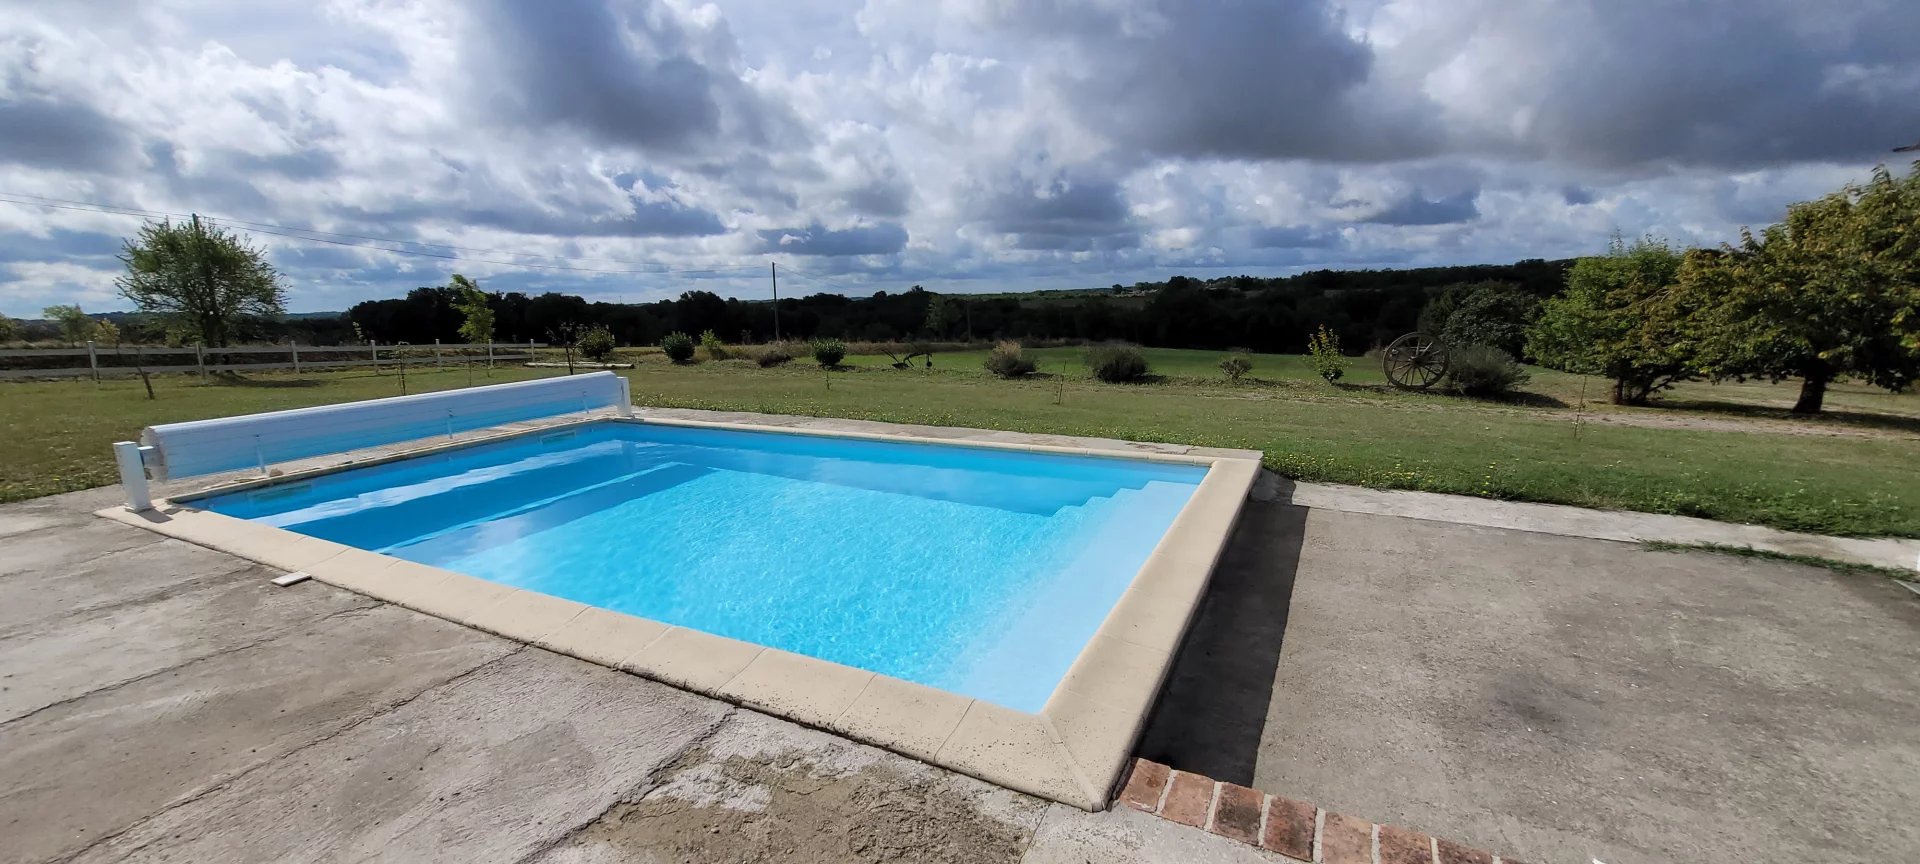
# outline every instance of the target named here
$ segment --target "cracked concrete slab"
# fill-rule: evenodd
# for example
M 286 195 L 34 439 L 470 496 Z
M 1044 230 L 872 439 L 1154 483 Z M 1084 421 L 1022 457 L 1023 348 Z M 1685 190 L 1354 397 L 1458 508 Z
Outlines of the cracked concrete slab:
M 208 657 L 120 686 L 103 689 L 0 726 L 0 838 L 0 864 L 47 861 L 68 855 L 181 802 L 511 652 L 512 643 L 396 607 L 383 605 L 328 617 L 265 643 Z M 312 590 L 360 599 L 322 585 Z
M 164 539 L 157 543 L 109 552 L 72 567 L 35 569 L 0 578 L 0 636 L 65 615 L 133 602 L 139 602 L 180 585 L 216 579 L 252 565 L 243 562 L 236 564 L 230 556 L 177 540 Z
M 373 605 L 373 601 L 342 591 L 309 590 L 299 595 L 269 584 L 275 572 L 256 566 L 228 571 L 224 578 L 53 620 L 0 638 L 0 722 L 11 720 L 53 704 L 178 665 L 271 638 L 332 614 Z M 11 598 L 40 580 L 0 579 L 0 605 L 11 605 Z M 136 569 L 136 562 L 124 561 L 125 569 Z
M 573 833 L 529 864 L 602 864 L 680 861 L 721 862 L 789 861 L 810 864 L 911 861 L 944 864 L 1021 861 L 1048 803 L 878 749 L 741 709 L 713 736 L 661 773 L 656 785 L 641 796 L 615 806 Z
M 128 532 L 111 523 L 96 519 L 88 522 L 37 529 L 8 537 L 0 548 L 0 579 L 23 573 L 40 573 L 70 571 L 105 554 L 161 542 L 165 538 L 150 532 Z
M 153 818 L 73 859 L 78 862 L 141 860 L 218 861 L 363 860 L 375 858 L 413 862 L 516 861 L 545 848 L 556 835 L 601 813 L 720 724 L 726 706 L 608 669 L 535 648 L 526 648 L 312 746 L 290 754 Z

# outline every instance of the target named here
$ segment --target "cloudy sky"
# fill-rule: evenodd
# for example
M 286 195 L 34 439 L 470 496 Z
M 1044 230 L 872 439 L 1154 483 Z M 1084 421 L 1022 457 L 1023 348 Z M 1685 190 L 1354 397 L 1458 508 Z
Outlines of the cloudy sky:
M 942 292 L 1097 286 L 1173 275 L 1283 274 L 1306 268 L 1494 262 L 1595 252 L 1614 231 L 1714 244 L 1854 178 L 1920 136 L 1920 4 L 1907 0 L 948 0 L 401 0 L 0 2 L 0 196 L 244 220 L 286 275 L 294 311 L 336 309 L 464 272 L 496 290 L 568 290 L 599 299 L 648 300 L 693 288 L 764 297 L 768 261 L 781 264 L 783 291 L 865 293 L 922 284 Z M 112 290 L 119 240 L 140 221 L 117 213 L 0 203 L 0 313 L 26 316 L 55 301 L 125 309 Z

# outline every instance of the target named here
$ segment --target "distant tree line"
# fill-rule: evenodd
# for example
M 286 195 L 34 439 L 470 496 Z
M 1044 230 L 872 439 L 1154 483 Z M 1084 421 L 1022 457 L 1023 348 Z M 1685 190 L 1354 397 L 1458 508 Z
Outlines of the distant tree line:
M 1040 339 L 1122 340 L 1155 346 L 1303 353 L 1309 332 L 1325 324 L 1348 346 L 1378 346 L 1418 326 L 1431 304 L 1484 303 L 1477 291 L 1495 290 L 1518 299 L 1486 302 L 1528 310 L 1563 287 L 1571 261 L 1528 260 L 1508 265 L 1482 265 L 1401 270 L 1317 271 L 1286 277 L 1233 276 L 1204 281 L 1186 276 L 1105 289 L 1032 295 L 940 295 L 915 286 L 904 292 L 879 292 L 860 299 L 825 293 L 779 301 L 779 333 L 790 340 L 824 337 L 873 341 Z M 774 303 L 725 298 L 696 289 L 674 299 L 634 304 L 594 302 L 569 294 L 485 293 L 496 339 L 548 341 L 570 327 L 606 327 L 622 345 L 654 345 L 670 332 L 713 332 L 730 341 L 763 342 L 774 338 Z M 366 337 L 384 342 L 460 341 L 468 284 L 414 288 L 405 297 L 356 303 L 346 314 Z

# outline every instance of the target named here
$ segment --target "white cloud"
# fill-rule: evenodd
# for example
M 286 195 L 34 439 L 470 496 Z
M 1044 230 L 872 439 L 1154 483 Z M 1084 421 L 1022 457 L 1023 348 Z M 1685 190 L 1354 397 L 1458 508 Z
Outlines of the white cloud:
M 1614 230 L 1709 244 L 1853 178 L 1920 129 L 1920 7 L 1876 0 L 1833 8 L 1789 2 L 1503 4 L 1487 0 L 1330 0 L 1326 5 L 1225 0 L 1059 0 L 1046 4 L 896 0 L 574 0 L 550 3 L 364 0 L 272 6 L 232 1 L 0 3 L 0 192 L 211 214 L 354 234 L 589 261 L 468 253 L 457 263 L 261 236 L 289 277 L 295 309 L 334 308 L 440 281 L 455 267 L 496 287 L 638 299 L 698 287 L 758 292 L 756 277 L 529 270 L 471 258 L 646 271 L 783 262 L 865 290 L 921 283 L 947 290 L 1130 282 L 1186 268 L 1279 272 L 1307 266 L 1382 266 L 1563 256 L 1597 249 Z M 0 204 L 0 312 L 25 315 L 64 298 L 112 308 L 113 249 L 137 219 Z

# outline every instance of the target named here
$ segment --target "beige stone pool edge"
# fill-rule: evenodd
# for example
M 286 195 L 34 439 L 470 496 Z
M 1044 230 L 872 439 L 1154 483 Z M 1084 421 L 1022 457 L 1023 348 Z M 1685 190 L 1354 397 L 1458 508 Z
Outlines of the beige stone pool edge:
M 885 424 L 858 424 L 869 431 L 647 416 L 630 419 L 602 417 L 501 427 L 508 431 L 419 446 L 392 446 L 344 455 L 348 459 L 275 476 L 227 482 L 157 502 L 155 510 L 137 514 L 116 506 L 98 514 L 289 571 L 304 571 L 323 582 L 445 619 L 831 731 L 1029 794 L 1094 811 L 1107 806 L 1260 466 L 1256 451 L 1163 452 L 1146 448 L 1174 446 L 1100 441 L 1101 448 L 1030 443 L 1044 437 L 977 431 L 997 441 L 926 436 Z M 1030 714 L 852 667 L 581 604 L 192 507 L 190 502 L 210 495 L 293 482 L 330 473 L 529 435 L 548 435 L 593 422 L 626 422 L 917 443 L 1204 465 L 1210 470 L 1040 712 Z

